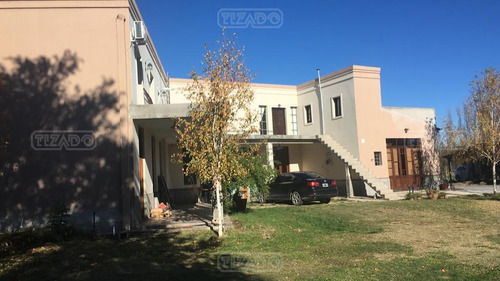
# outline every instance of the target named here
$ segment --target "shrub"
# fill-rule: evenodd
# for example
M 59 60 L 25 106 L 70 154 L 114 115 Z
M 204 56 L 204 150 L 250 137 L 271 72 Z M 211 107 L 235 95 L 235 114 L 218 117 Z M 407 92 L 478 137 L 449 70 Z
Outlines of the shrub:
M 423 193 L 418 193 L 410 192 L 406 194 L 405 198 L 406 200 L 410 200 L 421 199 L 423 195 L 421 194 Z
M 68 213 L 69 209 L 65 203 L 60 203 L 55 205 L 51 213 L 49 221 L 49 228 L 53 235 L 54 234 L 56 239 L 61 238 L 65 240 L 69 238 L 75 234 L 75 230 L 73 226 L 68 224 L 68 219 L 70 216 Z

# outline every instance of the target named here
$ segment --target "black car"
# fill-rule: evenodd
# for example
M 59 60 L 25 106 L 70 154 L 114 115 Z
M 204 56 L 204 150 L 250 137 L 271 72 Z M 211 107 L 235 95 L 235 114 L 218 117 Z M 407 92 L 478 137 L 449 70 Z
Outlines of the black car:
M 268 201 L 290 201 L 295 205 L 300 205 L 305 201 L 319 201 L 323 203 L 327 203 L 330 202 L 331 197 L 337 196 L 337 188 L 336 181 L 325 177 L 319 174 L 312 172 L 291 172 L 281 174 L 269 185 L 270 187 L 269 194 L 267 198 Z

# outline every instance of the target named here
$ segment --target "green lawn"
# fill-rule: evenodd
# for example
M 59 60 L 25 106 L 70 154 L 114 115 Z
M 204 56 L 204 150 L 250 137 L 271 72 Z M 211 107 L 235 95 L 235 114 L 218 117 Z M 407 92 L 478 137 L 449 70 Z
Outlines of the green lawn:
M 40 280 L 53 279 L 90 280 L 156 279 L 167 280 L 228 280 L 500 280 L 500 200 L 478 200 L 467 198 L 452 198 L 444 200 L 389 201 L 375 202 L 333 201 L 329 205 L 314 204 L 297 207 L 285 205 L 254 206 L 249 212 L 231 215 L 235 227 L 227 231 L 227 236 L 219 241 L 212 233 L 204 231 L 189 231 L 137 236 L 119 241 L 107 239 L 78 239 L 67 242 L 49 243 L 33 239 L 32 243 L 11 248 L 10 252 L 0 252 L 0 280 Z M 14 237 L 5 234 L 0 236 L 0 242 L 4 243 Z M 218 270 L 218 264 L 225 272 Z

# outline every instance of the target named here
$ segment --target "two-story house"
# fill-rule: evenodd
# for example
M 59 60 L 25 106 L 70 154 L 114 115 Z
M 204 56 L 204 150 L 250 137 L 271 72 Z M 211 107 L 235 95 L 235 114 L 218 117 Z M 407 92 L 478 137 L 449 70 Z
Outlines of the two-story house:
M 8 115 L 5 133 L 9 137 L 8 156 L 0 161 L 0 230 L 45 224 L 55 203 L 67 203 L 72 220 L 79 227 L 110 231 L 114 229 L 127 231 L 137 226 L 164 197 L 168 188 L 171 200 L 176 203 L 198 201 L 200 183 L 196 178 L 182 174 L 182 164 L 171 162 L 172 155 L 179 151 L 173 128 L 174 117 L 187 117 L 189 104 L 182 93 L 189 79 L 169 79 L 134 0 L 82 0 L 78 1 L 0 1 L 0 24 L 5 27 L 1 30 L 0 61 L 3 87 L 1 93 L 7 102 L 0 104 L 0 114 Z M 391 200 L 394 190 L 407 190 L 408 186 L 419 185 L 436 177 L 437 169 L 423 170 L 422 154 L 432 149 L 428 128 L 435 116 L 434 109 L 382 107 L 379 67 L 352 66 L 315 79 L 315 70 L 298 85 L 251 84 L 256 94 L 252 106 L 259 115 L 259 134 L 251 137 L 249 141 L 258 142 L 266 138 L 269 164 L 278 159 L 280 171 L 315 171 L 336 179 L 342 195 L 376 196 Z

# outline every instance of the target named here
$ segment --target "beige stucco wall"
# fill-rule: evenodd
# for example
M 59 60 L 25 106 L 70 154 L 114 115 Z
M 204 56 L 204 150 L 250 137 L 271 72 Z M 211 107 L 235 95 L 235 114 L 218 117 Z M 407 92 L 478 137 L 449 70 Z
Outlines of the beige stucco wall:
M 285 108 L 286 132 L 287 135 L 292 135 L 291 107 L 297 107 L 297 101 L 296 86 L 262 84 L 253 84 L 254 96 L 253 106 L 252 107 L 258 110 L 259 106 L 267 106 L 267 123 L 268 135 L 273 135 L 273 125 L 272 108 Z
M 356 72 L 354 81 L 355 91 L 358 137 L 359 153 L 361 162 L 372 171 L 374 175 L 380 178 L 388 178 L 388 169 L 386 155 L 386 138 L 422 138 L 423 149 L 427 149 L 426 145 L 426 120 L 435 118 L 435 113 L 433 109 L 419 108 L 402 108 L 394 109 L 382 107 L 381 101 L 380 80 L 379 69 L 372 68 Z M 373 159 L 375 150 L 382 152 L 382 165 L 376 167 Z M 406 134 L 405 129 L 409 129 Z
M 357 121 L 355 112 L 357 111 L 355 100 L 354 91 L 353 74 L 347 69 L 322 76 L 322 96 L 324 115 L 324 128 L 325 134 L 329 134 L 354 156 L 358 158 L 357 128 L 356 123 Z M 317 87 L 317 80 L 313 80 L 305 83 L 298 86 L 298 99 L 301 110 L 299 112 L 299 133 L 307 135 L 314 135 L 321 134 L 321 121 L 319 97 L 319 90 Z M 341 96 L 342 108 L 342 117 L 332 117 L 332 98 Z M 304 114 L 305 110 L 304 107 L 309 104 L 312 104 L 313 120 L 313 125 L 307 125 Z
M 287 134 L 291 135 L 292 133 L 291 107 L 297 107 L 297 97 L 296 86 L 282 85 L 266 84 L 252 83 L 252 89 L 254 92 L 254 98 L 251 107 L 255 114 L 257 114 L 260 106 L 267 106 L 267 114 L 268 134 L 273 135 L 273 127 L 272 108 L 284 108 L 285 110 L 286 128 Z M 188 79 L 172 78 L 170 79 L 171 97 L 171 103 L 189 103 L 189 101 L 186 97 L 187 87 L 192 80 Z M 258 122 L 254 125 L 258 128 Z
M 296 144 L 295 145 L 291 144 L 293 145 L 288 145 L 289 153 L 289 157 L 290 167 L 289 165 L 290 172 L 303 171 L 302 156 L 302 145 Z
M 386 155 L 386 138 L 422 138 L 423 149 L 427 149 L 425 122 L 435 117 L 434 109 L 416 108 L 386 108 L 382 106 L 382 99 L 380 83 L 380 68 L 376 67 L 356 66 L 351 66 L 333 73 L 322 76 L 322 98 L 324 114 L 324 127 L 325 133 L 330 135 L 353 155 L 357 158 L 379 178 L 388 179 L 388 171 Z M 290 106 L 297 107 L 298 135 L 314 135 L 321 134 L 321 114 L 318 85 L 317 79 L 296 86 L 292 86 L 261 84 L 253 84 L 255 98 L 252 107 L 256 110 L 262 105 L 267 106 L 268 133 L 272 135 L 272 118 L 271 109 L 278 106 L 286 109 L 287 129 L 287 134 L 291 134 Z M 171 102 L 188 103 L 180 89 L 191 81 L 187 79 L 171 79 L 171 84 L 174 89 Z M 295 159 L 298 150 L 307 159 L 309 154 L 303 154 L 307 149 L 290 146 L 291 169 L 305 170 L 308 165 L 305 160 L 299 161 Z M 342 109 L 342 117 L 334 117 L 332 99 L 335 97 L 341 97 Z M 305 119 L 305 105 L 312 105 L 313 124 L 306 124 Z M 373 160 L 375 151 L 380 151 L 382 156 L 382 165 L 376 166 Z M 312 168 L 322 170 L 317 164 L 310 164 Z M 405 133 L 404 128 L 410 129 Z
M 351 66 L 333 73 L 325 75 L 321 78 L 322 86 L 322 97 L 324 112 L 325 133 L 331 135 L 354 156 L 358 158 L 377 178 L 388 179 L 388 170 L 386 158 L 386 138 L 422 138 L 423 149 L 427 149 L 425 122 L 435 117 L 434 109 L 418 108 L 386 108 L 382 106 L 382 99 L 380 83 L 380 67 Z M 321 127 L 318 83 L 317 79 L 302 84 L 298 86 L 299 121 L 299 133 L 307 135 L 321 134 Z M 333 117 L 332 97 L 341 96 L 342 108 L 342 117 Z M 313 114 L 313 124 L 305 126 L 304 105 L 312 104 Z M 382 155 L 382 165 L 375 167 L 374 158 L 374 151 L 380 151 Z M 404 132 L 405 127 L 409 129 L 408 133 Z

